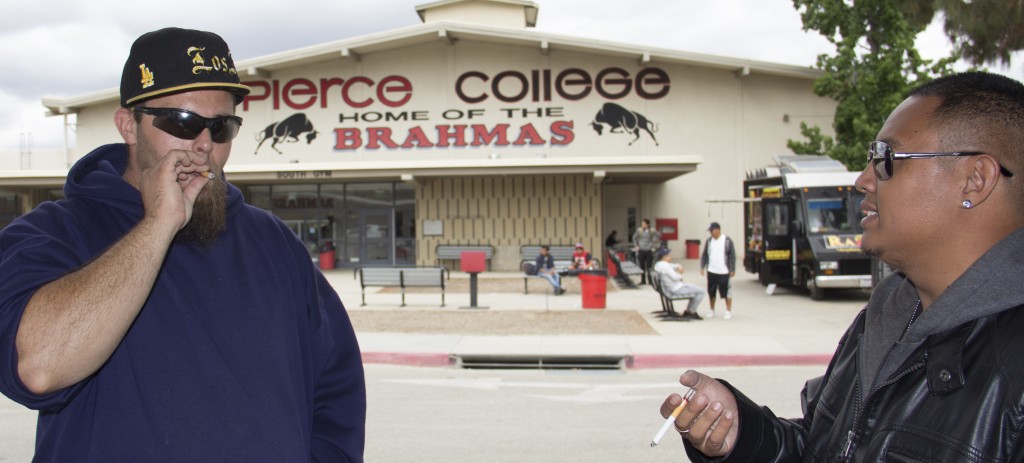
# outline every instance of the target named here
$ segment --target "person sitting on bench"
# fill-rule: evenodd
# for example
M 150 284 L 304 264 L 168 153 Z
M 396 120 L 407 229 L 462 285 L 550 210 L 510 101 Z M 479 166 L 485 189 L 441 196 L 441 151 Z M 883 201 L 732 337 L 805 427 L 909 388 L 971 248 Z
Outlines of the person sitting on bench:
M 578 271 L 583 270 L 592 270 L 597 267 L 595 262 L 594 262 L 590 253 L 586 251 L 582 243 L 576 243 L 574 252 L 572 256 L 572 262 L 569 269 Z
M 697 285 L 683 282 L 681 273 L 684 271 L 682 265 L 672 263 L 671 249 L 664 248 L 659 250 L 657 254 L 658 260 L 654 267 L 654 271 L 659 275 L 662 289 L 670 298 L 681 298 L 690 297 L 686 310 L 681 316 L 684 318 L 701 320 L 697 310 L 704 297 L 704 289 Z
M 536 274 L 545 279 L 551 284 L 555 295 L 559 295 L 565 293 L 565 289 L 561 287 L 559 273 L 555 270 L 553 257 L 549 252 L 551 247 L 544 245 L 540 248 L 540 253 L 536 259 L 535 264 Z

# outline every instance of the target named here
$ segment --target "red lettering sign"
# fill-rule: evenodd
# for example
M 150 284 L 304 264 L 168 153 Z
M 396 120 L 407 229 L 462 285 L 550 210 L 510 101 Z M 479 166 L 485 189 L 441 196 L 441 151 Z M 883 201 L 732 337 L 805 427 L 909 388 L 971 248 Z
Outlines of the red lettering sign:
M 528 100 L 535 102 L 551 102 L 554 94 L 567 101 L 582 100 L 594 92 L 607 99 L 621 99 L 633 94 L 645 99 L 661 99 L 669 93 L 672 81 L 663 69 L 651 67 L 643 68 L 634 76 L 627 70 L 616 67 L 609 67 L 599 71 L 594 75 L 584 69 L 571 68 L 560 71 L 553 78 L 551 69 L 531 70 L 527 73 L 515 70 L 500 71 L 492 77 L 481 71 L 467 71 L 456 78 L 454 91 L 461 101 L 472 104 L 485 102 L 492 97 L 501 102 L 512 103 Z M 303 77 L 282 82 L 278 80 L 242 82 L 253 90 L 244 100 L 241 110 L 248 111 L 251 104 L 267 100 L 275 111 L 283 106 L 295 110 L 303 110 L 317 105 L 321 108 L 336 107 L 364 108 L 378 102 L 390 108 L 405 106 L 412 98 L 414 89 L 410 80 L 405 76 L 391 75 L 377 81 L 365 76 L 321 78 L 317 82 Z
M 324 78 L 316 82 L 303 78 L 292 79 L 282 84 L 279 80 L 242 82 L 252 88 L 252 92 L 243 100 L 242 111 L 248 111 L 252 103 L 268 100 L 276 111 L 283 105 L 294 110 L 304 110 L 318 103 L 320 108 L 331 106 L 346 106 L 354 108 L 366 107 L 378 101 L 386 106 L 395 107 L 404 105 L 411 99 L 413 92 L 413 85 L 406 77 L 391 75 L 376 82 L 368 77 L 358 76 L 347 79 L 337 78 Z M 376 99 L 370 97 L 358 98 L 367 88 L 372 89 Z
M 335 150 L 350 151 L 361 149 L 375 150 L 384 147 L 389 149 L 465 147 L 524 145 L 535 146 L 547 145 L 558 146 L 568 145 L 574 141 L 574 126 L 572 121 L 559 120 L 551 123 L 549 127 L 549 137 L 545 138 L 531 122 L 520 127 L 516 139 L 511 142 L 508 134 L 509 124 L 498 124 L 489 128 L 483 124 L 465 125 L 436 125 L 432 129 L 416 126 L 408 129 L 401 144 L 397 143 L 392 129 L 385 127 L 370 127 L 365 129 L 365 135 L 359 128 L 335 128 Z M 434 140 L 430 134 L 435 134 Z

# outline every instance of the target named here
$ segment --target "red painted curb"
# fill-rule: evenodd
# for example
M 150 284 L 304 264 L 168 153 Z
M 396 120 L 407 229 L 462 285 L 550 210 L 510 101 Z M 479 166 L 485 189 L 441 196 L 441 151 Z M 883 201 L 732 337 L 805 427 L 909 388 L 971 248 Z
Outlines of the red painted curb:
M 444 366 L 448 366 L 452 363 L 448 354 L 436 353 L 399 353 L 377 352 L 363 352 L 361 354 L 363 363 L 382 364 L 390 364 L 412 366 L 439 367 Z
M 644 355 L 633 355 L 632 361 L 627 360 L 627 368 L 667 368 L 725 366 L 791 366 L 814 365 L 827 365 L 832 358 L 832 354 L 690 354 L 654 354 Z

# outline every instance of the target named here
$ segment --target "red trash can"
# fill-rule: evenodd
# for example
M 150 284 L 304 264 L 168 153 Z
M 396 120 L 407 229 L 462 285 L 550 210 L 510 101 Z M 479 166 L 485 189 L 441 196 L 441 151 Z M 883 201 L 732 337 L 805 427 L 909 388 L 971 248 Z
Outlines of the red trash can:
M 696 259 L 700 258 L 700 240 L 686 240 L 686 253 L 687 259 Z
M 606 307 L 607 277 L 605 271 L 588 271 L 579 273 L 579 278 L 581 282 L 582 302 L 583 309 L 603 309 Z
M 322 270 L 330 270 L 335 268 L 335 248 L 332 242 L 328 241 L 323 243 L 318 251 L 320 251 L 319 258 L 319 268 Z
M 331 251 L 321 252 L 319 258 L 319 268 L 323 270 L 330 270 L 335 268 L 335 250 L 329 250 Z
M 606 267 L 610 277 L 617 277 L 617 267 L 615 263 L 612 258 L 612 253 L 610 250 L 607 254 L 607 257 L 606 261 L 607 265 Z

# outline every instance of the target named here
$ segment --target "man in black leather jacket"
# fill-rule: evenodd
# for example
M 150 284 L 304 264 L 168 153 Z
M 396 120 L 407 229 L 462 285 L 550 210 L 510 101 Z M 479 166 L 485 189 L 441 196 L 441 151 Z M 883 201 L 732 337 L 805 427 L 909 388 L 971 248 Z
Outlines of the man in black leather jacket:
M 1024 283 L 1024 84 L 1002 76 L 972 72 L 941 78 L 917 88 L 891 114 L 869 149 L 869 163 L 855 184 L 865 194 L 862 249 L 899 270 L 878 284 L 868 304 L 844 335 L 824 376 L 808 382 L 803 392 L 805 416 L 790 420 L 778 418 L 767 408 L 756 405 L 729 384 L 690 370 L 679 381 L 698 392 L 675 421 L 692 461 L 767 461 L 897 461 L 901 462 L 1024 461 Z M 662 415 L 667 417 L 682 399 L 674 393 L 661 405 Z

